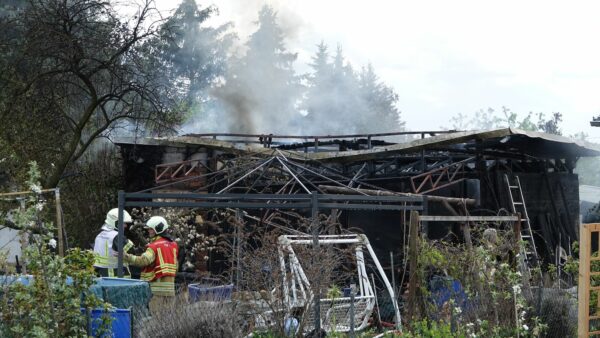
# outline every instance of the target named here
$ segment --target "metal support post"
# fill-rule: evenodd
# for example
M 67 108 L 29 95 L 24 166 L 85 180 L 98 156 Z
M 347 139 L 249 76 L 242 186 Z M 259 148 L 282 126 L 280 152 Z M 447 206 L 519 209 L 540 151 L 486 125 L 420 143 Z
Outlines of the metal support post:
M 124 275 L 123 262 L 123 257 L 124 251 L 123 253 L 124 241 L 124 214 L 125 198 L 125 194 L 123 190 L 118 191 L 118 244 L 117 242 L 118 248 L 118 277 L 122 279 Z
M 421 150 L 421 172 L 424 173 L 427 171 L 427 167 L 425 157 L 425 149 Z M 423 139 L 425 138 L 425 134 L 423 133 L 421 133 L 421 139 Z
M 318 206 L 318 194 L 316 191 L 312 191 L 311 201 L 312 217 L 312 230 L 313 244 L 314 254 L 317 254 L 319 246 L 319 237 Z M 321 290 L 320 289 L 321 285 L 320 284 L 321 281 L 319 277 L 315 284 L 316 287 L 314 299 L 314 305 L 315 321 L 314 325 L 315 329 L 315 334 L 320 338 L 321 328 L 320 305 Z M 313 266 L 320 263 L 314 261 L 316 257 L 315 258 L 313 254 Z
M 355 314 L 354 303 L 355 299 L 354 290 L 350 289 L 350 327 L 349 336 L 350 338 L 354 338 L 355 337 L 354 333 L 355 329 Z

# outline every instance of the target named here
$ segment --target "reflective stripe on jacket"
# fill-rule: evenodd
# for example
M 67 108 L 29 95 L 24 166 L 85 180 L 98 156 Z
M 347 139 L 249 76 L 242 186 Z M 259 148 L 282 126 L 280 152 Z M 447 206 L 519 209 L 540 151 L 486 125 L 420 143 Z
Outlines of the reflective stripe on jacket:
M 118 234 L 118 231 L 107 228 L 105 225 L 95 239 L 94 250 L 94 267 L 99 268 L 105 268 L 107 271 L 108 277 L 115 277 L 114 271 L 118 266 L 118 259 L 116 256 L 116 252 L 113 248 L 113 242 Z M 124 251 L 126 252 L 133 247 L 133 243 L 128 240 L 124 247 Z M 127 267 L 125 264 L 125 275 L 130 275 Z
M 177 270 L 177 265 L 178 245 L 170 240 L 157 236 L 153 240 L 147 247 L 146 251 L 142 255 L 138 256 L 128 254 L 124 256 L 130 265 L 143 267 L 140 277 L 143 280 L 149 282 L 153 295 L 160 296 L 175 296 L 175 277 Z
M 177 264 L 178 246 L 176 242 L 160 237 L 148 245 L 148 249 L 152 250 L 154 254 L 154 260 L 153 264 L 146 266 L 141 273 L 141 277 L 143 280 L 150 281 L 163 277 L 175 277 L 177 270 Z

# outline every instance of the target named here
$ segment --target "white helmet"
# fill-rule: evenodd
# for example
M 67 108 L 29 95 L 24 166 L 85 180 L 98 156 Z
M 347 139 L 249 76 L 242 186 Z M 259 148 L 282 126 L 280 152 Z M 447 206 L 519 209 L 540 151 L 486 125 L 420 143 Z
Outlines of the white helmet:
M 110 229 L 114 229 L 117 227 L 118 223 L 118 208 L 113 208 L 107 213 L 105 221 L 106 226 Z M 132 223 L 132 219 L 130 215 L 127 211 L 123 210 L 123 222 L 126 223 Z
M 158 216 L 152 216 L 146 223 L 146 228 L 154 229 L 153 230 L 157 233 L 155 234 L 160 234 L 165 231 L 169 227 L 168 223 L 164 217 Z

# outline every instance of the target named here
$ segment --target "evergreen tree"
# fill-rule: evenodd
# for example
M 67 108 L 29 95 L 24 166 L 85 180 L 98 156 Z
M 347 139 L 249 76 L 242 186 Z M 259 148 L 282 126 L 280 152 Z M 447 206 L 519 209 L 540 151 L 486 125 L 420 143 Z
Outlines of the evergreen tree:
M 304 101 L 304 106 L 308 113 L 306 125 L 307 133 L 324 134 L 356 133 L 356 114 L 359 110 L 360 101 L 358 95 L 358 81 L 351 67 L 345 62 L 342 50 L 339 45 L 331 63 L 326 44 L 322 42 L 317 47 L 317 52 L 313 58 L 313 62 L 310 66 L 314 70 L 308 78 L 308 89 Z
M 385 85 L 376 75 L 372 65 L 363 68 L 360 74 L 356 74 L 349 63 L 345 61 L 342 49 L 339 45 L 331 63 L 328 56 L 326 44 L 322 43 L 317 46 L 317 52 L 314 57 L 311 66 L 313 72 L 308 78 L 308 88 L 304 106 L 308 113 L 307 118 L 316 133 L 366 133 L 389 132 L 403 130 L 405 124 L 399 121 L 399 112 L 396 106 L 398 97 L 392 88 Z
M 313 74 L 311 77 L 315 82 L 316 85 L 319 82 L 328 82 L 322 80 L 327 80 L 332 74 L 332 66 L 329 60 L 329 54 L 327 45 L 322 41 L 317 46 L 317 53 L 313 56 L 312 61 L 313 61 L 310 65 L 314 70 Z
M 313 125 L 317 122 L 317 118 L 321 114 L 323 109 L 329 104 L 327 96 L 322 94 L 330 90 L 333 82 L 332 79 L 333 69 L 332 65 L 329 61 L 329 54 L 327 46 L 322 42 L 317 45 L 317 53 L 312 58 L 312 62 L 310 66 L 313 70 L 312 74 L 307 75 L 308 86 L 305 99 L 303 103 L 303 109 L 305 109 L 307 113 L 306 119 L 308 124 Z
M 396 106 L 398 99 L 398 94 L 390 87 L 381 82 L 375 73 L 374 69 L 371 64 L 363 68 L 359 78 L 360 84 L 361 97 L 367 110 L 364 116 L 362 129 L 369 133 L 386 132 L 404 131 L 404 122 L 400 122 L 400 112 Z
M 230 72 L 226 78 L 226 84 L 217 91 L 217 95 L 231 114 L 229 124 L 234 132 L 258 132 L 281 133 L 292 131 L 294 127 L 294 123 L 300 116 L 296 107 L 296 103 L 301 93 L 300 81 L 293 68 L 293 63 L 298 56 L 287 51 L 284 42 L 284 34 L 277 21 L 277 14 L 270 6 L 265 6 L 259 11 L 258 29 L 250 37 L 246 45 L 247 51 L 245 55 L 239 59 L 234 61 Z
M 353 96 L 347 94 L 352 88 L 356 88 L 356 82 L 351 69 L 345 66 L 342 52 L 339 46 L 332 63 L 329 61 L 330 57 L 326 46 L 322 41 L 317 47 L 317 52 L 313 58 L 313 63 L 310 65 L 313 70 L 312 74 L 308 77 L 308 89 L 304 102 L 304 106 L 308 113 L 306 125 L 306 133 L 326 134 L 335 133 L 353 132 L 352 119 L 347 118 L 350 114 L 348 111 L 348 97 Z
M 183 0 L 173 15 L 162 25 L 160 37 L 150 42 L 160 47 L 161 56 L 165 62 L 164 69 L 173 73 L 173 77 L 187 84 L 187 100 L 189 105 L 195 105 L 206 99 L 206 89 L 220 77 L 225 74 L 227 62 L 227 52 L 231 46 L 234 36 L 228 32 L 232 24 L 226 24 L 215 28 L 201 26 L 218 10 L 213 6 L 202 9 L 198 8 L 195 0 Z
M 358 78 L 353 69 L 350 63 L 346 62 L 341 46 L 338 45 L 333 62 L 333 67 L 331 95 L 331 110 L 326 118 L 339 127 L 335 132 L 340 133 L 363 133 L 364 125 L 364 119 L 367 109 L 360 94 L 360 86 Z

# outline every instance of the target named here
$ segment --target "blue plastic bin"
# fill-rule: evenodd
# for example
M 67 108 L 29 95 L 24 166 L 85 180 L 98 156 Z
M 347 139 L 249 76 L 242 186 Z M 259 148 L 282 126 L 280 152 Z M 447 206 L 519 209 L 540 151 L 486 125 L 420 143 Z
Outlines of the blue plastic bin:
M 188 284 L 188 290 L 189 298 L 190 302 L 205 301 L 219 301 L 230 300 L 233 289 L 233 284 L 214 286 L 207 284 Z
M 118 309 L 131 309 L 136 318 L 142 318 L 148 316 L 148 305 L 152 296 L 149 284 L 147 282 L 133 279 L 109 278 L 105 277 L 96 279 L 95 283 L 90 289 L 91 292 L 104 301 L 109 303 L 114 307 Z
M 116 309 L 108 311 L 108 312 L 112 319 L 111 325 L 112 329 L 111 335 L 105 334 L 103 338 L 109 337 L 116 338 L 132 338 L 132 323 L 131 310 L 127 309 Z M 98 331 L 102 321 L 102 317 L 104 313 L 104 309 L 95 309 L 90 311 L 89 316 L 89 322 L 88 333 L 94 337 L 98 337 Z M 86 313 L 86 310 L 82 308 L 82 312 Z

